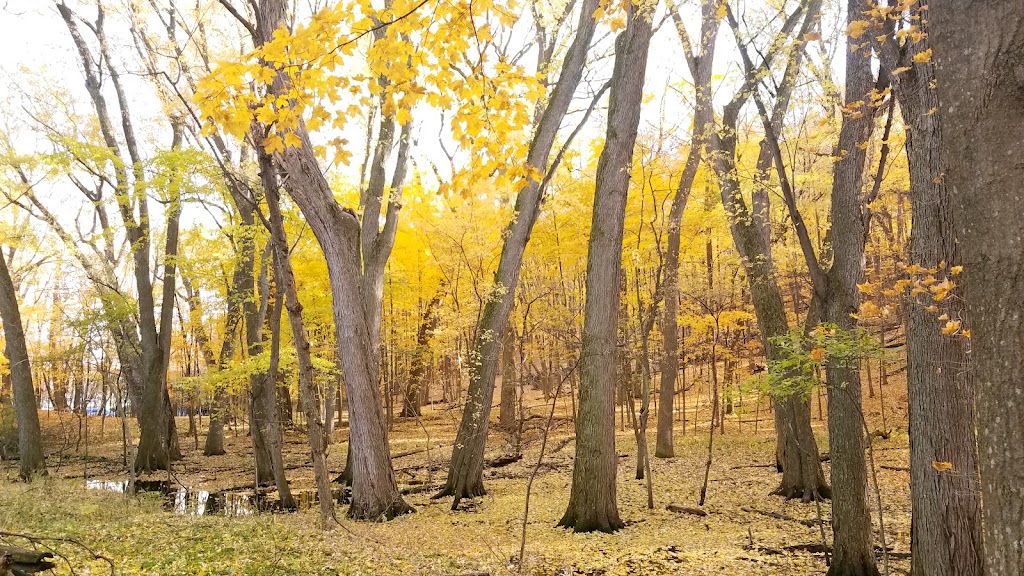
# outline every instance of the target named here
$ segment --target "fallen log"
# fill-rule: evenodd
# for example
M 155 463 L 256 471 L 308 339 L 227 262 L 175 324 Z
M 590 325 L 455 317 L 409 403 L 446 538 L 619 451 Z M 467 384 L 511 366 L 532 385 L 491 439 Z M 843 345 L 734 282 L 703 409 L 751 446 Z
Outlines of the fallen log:
M 2 545 L 0 545 L 0 576 L 6 576 L 10 575 L 19 576 L 41 572 L 54 568 L 54 563 L 52 562 L 53 554 L 49 552 L 39 552 L 34 550 Z

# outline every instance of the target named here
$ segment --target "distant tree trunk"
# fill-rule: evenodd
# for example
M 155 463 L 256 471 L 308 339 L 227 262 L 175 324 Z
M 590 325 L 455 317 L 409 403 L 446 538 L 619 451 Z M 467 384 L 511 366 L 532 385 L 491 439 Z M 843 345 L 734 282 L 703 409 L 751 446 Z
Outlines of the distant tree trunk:
M 665 259 L 665 306 L 662 324 L 664 353 L 662 362 L 656 437 L 655 458 L 669 458 L 674 456 L 672 410 L 679 367 L 678 332 L 679 282 L 679 256 L 681 240 L 681 222 L 699 166 L 704 145 L 705 133 L 712 118 L 712 99 L 711 80 L 717 33 L 719 27 L 715 1 L 702 3 L 702 22 L 699 53 L 687 55 L 696 90 L 693 129 L 689 150 L 680 181 L 677 187 L 669 213 L 667 244 Z M 680 34 L 685 36 L 684 24 L 677 10 L 672 9 L 672 16 Z
M 515 371 L 516 341 L 514 329 L 507 327 L 502 345 L 502 362 L 501 389 L 499 411 L 499 426 L 506 431 L 516 428 L 516 382 Z
M 974 380 L 969 355 L 969 343 L 965 338 L 944 336 L 936 325 L 936 316 L 942 313 L 965 322 L 966 312 L 962 298 L 947 298 L 937 303 L 928 298 L 908 303 L 906 324 L 912 516 L 911 527 L 912 572 L 916 576 L 980 576 L 983 572 L 980 495 L 975 487 L 979 481 L 974 418 Z M 893 35 L 878 47 L 882 67 L 889 75 L 907 127 L 907 158 L 909 167 L 912 219 L 910 262 L 928 269 L 945 264 L 944 273 L 961 262 L 961 248 L 957 245 L 952 192 L 946 184 L 942 159 L 942 115 L 937 91 L 929 86 L 936 80 L 932 62 L 916 64 L 898 75 L 892 71 L 913 61 L 914 56 L 931 50 L 928 36 L 910 45 L 910 52 L 902 51 Z M 932 462 L 951 462 L 955 473 L 935 469 Z M 923 33 L 928 31 L 927 18 L 917 23 Z M 940 309 L 933 314 L 924 309 L 934 303 Z M 884 362 L 880 368 L 880 387 L 885 378 Z
M 421 405 L 423 401 L 423 391 L 426 387 L 429 369 L 431 362 L 430 340 L 439 320 L 437 313 L 443 294 L 443 290 L 439 290 L 427 305 L 417 330 L 416 348 L 412 357 L 409 379 L 403 397 L 402 417 L 417 417 L 421 415 Z
M 492 296 L 485 300 L 476 331 L 476 337 L 470 356 L 471 365 L 468 395 L 451 460 L 445 485 L 436 496 L 454 496 L 453 509 L 463 497 L 483 496 L 483 462 L 492 401 L 498 369 L 500 340 L 506 329 L 514 300 L 524 253 L 539 212 L 543 193 L 541 179 L 529 178 L 517 195 L 514 217 L 506 228 L 501 254 L 492 286 Z M 577 87 L 581 79 L 596 25 L 593 15 L 599 5 L 599 0 L 582 0 L 579 21 L 573 41 L 566 54 L 558 80 L 540 117 L 527 158 L 528 164 L 542 175 L 547 171 L 549 157 L 562 121 L 568 111 Z
M 614 411 L 615 406 L 617 329 L 620 300 L 622 246 L 625 214 L 634 148 L 639 123 L 649 46 L 652 34 L 652 6 L 640 9 L 631 2 L 626 9 L 627 26 L 616 40 L 614 65 L 610 90 L 606 140 L 597 167 L 592 226 L 588 250 L 584 320 L 580 365 L 581 376 L 579 410 L 576 425 L 576 451 L 570 500 L 559 525 L 572 528 L 575 532 L 616 531 L 624 525 L 619 517 L 616 500 L 617 455 L 615 449 Z
M 1021 417 L 1021 403 L 1024 392 L 1024 321 L 1020 313 L 1020 295 L 1024 290 L 1024 253 L 1020 244 L 1024 233 L 1024 197 L 1021 193 L 1024 167 L 1017 158 L 1024 127 L 1024 67 L 1021 56 L 1024 45 L 1024 4 L 1020 1 L 949 0 L 930 4 L 929 36 L 936 60 L 936 79 L 943 126 L 943 160 L 957 242 L 964 271 L 967 316 L 960 328 L 972 330 L 970 367 L 943 364 L 943 371 L 969 371 L 976 381 L 975 396 L 983 526 L 984 573 L 993 576 L 1018 576 L 1024 573 L 1024 487 L 1020 479 L 1024 464 L 1024 421 Z M 943 483 L 959 483 L 951 477 L 969 474 L 970 470 L 953 469 Z M 935 456 L 967 457 L 959 451 Z M 947 422 L 927 422 L 931 427 L 944 428 Z M 957 553 L 970 542 L 958 541 Z M 965 338 L 962 332 L 945 338 Z M 959 417 L 953 421 L 959 429 L 962 421 Z
M 0 250 L 0 322 L 2 322 L 5 338 L 5 354 L 8 360 L 14 399 L 18 433 L 19 472 L 22 479 L 27 481 L 37 474 L 46 474 L 46 467 L 42 447 L 42 442 L 34 387 L 32 381 L 31 366 L 24 332 L 17 300 L 17 294 L 2 250 Z
M 863 281 L 866 226 L 862 189 L 866 150 L 874 124 L 874 108 L 871 104 L 870 94 L 875 84 L 871 67 L 871 51 L 866 46 L 854 47 L 858 40 L 848 37 L 845 63 L 846 79 L 845 104 L 849 110 L 862 106 L 861 114 L 844 114 L 835 155 L 831 207 L 831 239 L 833 262 L 827 273 L 827 286 L 822 303 L 823 319 L 849 332 L 857 327 L 853 316 L 859 309 L 860 296 L 857 284 Z M 825 363 L 828 387 L 828 427 L 831 464 L 833 527 L 834 538 L 832 562 L 828 576 L 870 576 L 878 574 L 872 543 L 872 524 L 867 499 L 867 476 L 865 445 L 871 440 L 865 437 L 859 364 L 853 366 L 827 357 Z M 847 0 L 848 23 L 859 20 L 872 6 L 867 0 Z

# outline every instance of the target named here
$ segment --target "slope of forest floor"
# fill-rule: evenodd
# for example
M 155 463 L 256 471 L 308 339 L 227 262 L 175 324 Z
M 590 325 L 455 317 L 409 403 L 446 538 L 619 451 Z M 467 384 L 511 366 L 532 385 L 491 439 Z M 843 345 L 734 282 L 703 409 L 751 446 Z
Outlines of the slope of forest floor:
M 77 416 L 41 414 L 48 443 L 50 477 L 30 484 L 16 483 L 16 466 L 5 462 L 0 485 L 0 543 L 27 546 L 16 534 L 69 539 L 40 541 L 66 557 L 57 573 L 106 574 L 106 561 L 92 557 L 82 544 L 114 561 L 118 574 L 237 574 L 494 575 L 519 573 L 518 558 L 527 480 L 537 461 L 546 414 L 542 397 L 527 398 L 537 413 L 525 425 L 523 458 L 510 464 L 489 466 L 484 473 L 489 494 L 453 513 L 450 499 L 431 500 L 433 486 L 443 481 L 459 412 L 441 404 L 426 409 L 424 418 L 397 420 L 390 438 L 398 480 L 417 513 L 379 524 L 344 521 L 344 505 L 336 508 L 343 525 L 327 534 L 318 529 L 317 509 L 236 517 L 180 515 L 168 509 L 166 497 L 148 492 L 132 498 L 110 490 L 87 489 L 83 479 L 124 480 L 119 421 L 108 418 L 101 437 L 99 417 L 89 418 L 88 454 Z M 815 503 L 787 502 L 770 494 L 780 479 L 773 466 L 774 434 L 763 405 L 756 435 L 753 428 L 753 406 L 726 419 L 726 433 L 715 438 L 707 502 L 696 512 L 707 453 L 708 415 L 702 410 L 695 434 L 692 421 L 676 427 L 676 459 L 652 459 L 655 508 L 646 508 L 646 482 L 635 480 L 636 446 L 631 429 L 618 433 L 619 470 L 618 507 L 627 527 L 614 534 L 575 534 L 555 527 L 569 495 L 574 447 L 571 420 L 557 417 L 532 490 L 523 574 L 547 575 L 682 574 L 824 574 L 826 567 Z M 900 393 L 887 392 L 888 426 L 897 428 L 887 439 L 877 436 L 872 439 L 892 574 L 908 573 L 910 511 L 907 437 Z M 227 456 L 202 457 L 202 438 L 181 437 L 185 459 L 177 464 L 171 482 L 197 490 L 244 489 L 252 484 L 251 452 L 245 430 L 227 431 Z M 284 457 L 293 489 L 303 494 L 313 486 L 304 436 L 297 429 L 287 434 Z M 488 458 L 496 458 L 512 450 L 507 436 L 493 432 Z M 335 472 L 343 467 L 345 450 L 341 443 L 334 445 L 328 461 Z M 867 400 L 870 429 L 880 429 L 878 400 Z M 831 542 L 828 502 L 821 505 L 826 541 Z M 824 422 L 815 411 L 814 425 L 824 453 Z M 881 568 L 881 553 L 875 492 L 871 498 Z M 189 424 L 183 417 L 177 424 L 183 433 Z

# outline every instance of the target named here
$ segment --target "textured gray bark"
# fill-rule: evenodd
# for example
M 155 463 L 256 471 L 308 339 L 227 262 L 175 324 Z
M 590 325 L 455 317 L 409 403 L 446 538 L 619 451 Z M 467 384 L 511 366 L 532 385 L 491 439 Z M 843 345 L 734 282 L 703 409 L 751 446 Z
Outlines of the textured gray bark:
M 856 329 L 856 321 L 851 315 L 859 310 L 860 294 L 857 286 L 864 278 L 864 250 L 866 224 L 863 189 L 866 149 L 861 147 L 869 141 L 874 125 L 874 117 L 870 94 L 875 84 L 871 68 L 871 50 L 859 40 L 848 37 L 845 64 L 846 77 L 845 106 L 852 111 L 855 103 L 862 102 L 860 116 L 850 113 L 844 114 L 837 147 L 833 173 L 830 232 L 833 261 L 828 271 L 822 303 L 823 319 L 846 331 Z M 878 573 L 872 545 L 872 525 L 867 499 L 867 475 L 865 448 L 869 440 L 864 433 L 859 366 L 851 366 L 826 358 L 826 369 L 828 388 L 828 424 L 831 466 L 833 528 L 834 540 L 832 562 L 828 576 L 872 576 Z M 868 0 L 847 0 L 848 23 L 859 20 L 870 7 Z M 856 44 L 861 45 L 856 51 L 849 48 Z
M 461 498 L 484 495 L 483 465 L 490 414 L 498 368 L 501 336 L 505 333 L 513 304 L 524 253 L 539 212 L 542 196 L 541 181 L 530 179 L 517 195 L 513 218 L 505 230 L 502 250 L 491 290 L 483 306 L 470 358 L 470 379 L 466 401 L 445 485 L 435 497 L 454 496 L 453 508 L 457 507 Z M 599 4 L 598 0 L 582 0 L 576 35 L 566 55 L 558 81 L 542 114 L 528 153 L 527 163 L 542 174 L 547 170 L 549 157 L 560 125 L 568 110 L 583 73 L 587 55 L 596 25 L 593 15 Z
M 991 576 L 1019 576 L 1024 574 L 1024 483 L 1020 482 L 1024 465 L 1024 421 L 1021 417 L 1021 403 L 1024 399 L 1024 324 L 1020 312 L 1020 295 L 1024 287 L 1024 264 L 1022 252 L 1024 197 L 1021 192 L 1024 168 L 1018 157 L 1024 120 L 1024 3 L 1019 0 L 946 0 L 931 4 L 929 37 L 934 51 L 942 127 L 945 177 L 951 199 L 951 215 L 961 256 L 967 306 L 964 324 L 972 330 L 970 370 L 974 378 L 983 527 L 984 573 Z M 970 470 L 954 470 L 958 476 Z M 942 427 L 945 422 L 930 423 Z
M 302 145 L 288 148 L 273 158 L 287 176 L 285 187 L 308 222 L 324 253 L 333 299 L 333 310 L 339 357 L 347 389 L 350 409 L 350 444 L 353 496 L 348 515 L 353 518 L 370 520 L 389 519 L 413 510 L 399 494 L 390 456 L 377 381 L 377 355 L 372 345 L 371 332 L 366 312 L 366 301 L 360 245 L 361 226 L 356 216 L 338 204 L 318 164 L 304 124 L 300 125 L 294 132 Z M 257 37 L 253 40 L 259 45 L 264 43 L 285 20 L 286 4 L 283 0 L 262 0 L 258 14 Z M 285 90 L 285 76 L 278 75 L 272 88 L 276 93 Z
M 693 132 L 684 168 L 669 211 L 667 241 L 665 257 L 665 306 L 662 321 L 664 355 L 662 360 L 656 438 L 655 457 L 666 458 L 674 456 L 672 407 L 674 403 L 677 377 L 679 370 L 678 326 L 679 288 L 679 256 L 681 240 L 681 222 L 699 165 L 704 144 L 705 133 L 713 119 L 711 82 L 715 47 L 719 25 L 717 14 L 717 3 L 709 0 L 703 3 L 698 53 L 692 54 L 692 44 L 677 10 L 672 9 L 672 16 L 684 48 L 696 91 L 695 96 Z M 682 427 L 685 431 L 685 413 Z
M 610 533 L 624 526 L 617 509 L 616 496 L 617 455 L 615 449 L 614 411 L 617 370 L 616 361 L 618 318 L 620 304 L 621 264 L 625 211 L 628 194 L 633 154 L 638 128 L 652 27 L 651 19 L 654 6 L 638 11 L 634 4 L 628 4 L 626 28 L 616 40 L 605 144 L 598 162 L 586 280 L 586 296 L 580 365 L 581 374 L 579 408 L 576 424 L 576 449 L 571 492 L 567 509 L 559 524 L 579 532 L 601 531 Z
M 506 329 L 501 351 L 502 359 L 502 368 L 499 413 L 499 426 L 506 430 L 513 430 L 516 425 L 516 412 L 515 408 L 516 398 L 516 366 L 515 362 L 516 350 L 516 344 L 515 332 L 510 327 Z
M 737 150 L 737 128 L 740 110 L 755 89 L 760 76 L 771 64 L 774 54 L 770 52 L 757 69 L 745 57 L 746 46 L 741 46 L 745 60 L 745 84 L 724 110 L 720 130 L 708 134 L 708 146 L 711 153 L 711 165 L 718 180 L 723 204 L 730 219 L 730 228 L 737 250 L 741 255 L 766 356 L 769 361 L 779 361 L 779 350 L 771 341 L 790 332 L 784 302 L 775 273 L 766 236 L 743 197 L 736 166 Z M 830 493 L 821 468 L 816 440 L 810 425 L 810 412 L 807 399 L 796 395 L 775 399 L 775 418 L 777 441 L 777 462 L 784 474 L 775 493 L 788 498 L 799 498 L 808 502 L 816 496 L 828 497 Z M 780 127 L 799 68 L 803 50 L 801 45 L 788 54 L 782 85 L 765 131 Z M 802 37 L 813 30 L 821 7 L 821 1 L 812 1 L 789 16 L 779 32 L 778 38 L 784 40 L 802 22 L 796 37 Z M 770 148 L 763 146 L 757 162 L 763 166 L 769 154 Z M 768 114 L 756 98 L 760 113 Z
M 980 576 L 983 572 L 980 495 L 977 489 L 978 475 L 974 412 L 974 378 L 970 369 L 968 340 L 943 336 L 936 326 L 935 316 L 943 314 L 966 321 L 964 301 L 953 297 L 934 304 L 940 309 L 934 315 L 924 309 L 933 303 L 930 298 L 909 303 L 906 322 L 912 516 L 911 527 L 912 572 L 916 576 Z M 951 191 L 943 177 L 942 146 L 942 114 L 937 91 L 928 86 L 935 80 L 934 63 L 920 63 L 895 76 L 891 71 L 911 61 L 913 56 L 930 49 L 931 41 L 926 37 L 902 51 L 892 36 L 877 47 L 883 69 L 891 75 L 893 92 L 899 103 L 906 128 L 912 216 L 910 262 L 931 269 L 945 263 L 946 269 L 960 264 L 961 253 L 957 243 Z M 940 471 L 931 466 L 933 461 L 952 463 L 955 473 Z M 920 30 L 928 32 L 928 19 L 921 19 Z
M 31 367 L 15 287 L 3 251 L 0 249 L 0 318 L 5 338 L 5 354 L 8 360 L 15 407 L 18 436 L 19 474 L 23 480 L 30 480 L 33 476 L 46 473 L 46 469 L 34 387 L 32 380 Z

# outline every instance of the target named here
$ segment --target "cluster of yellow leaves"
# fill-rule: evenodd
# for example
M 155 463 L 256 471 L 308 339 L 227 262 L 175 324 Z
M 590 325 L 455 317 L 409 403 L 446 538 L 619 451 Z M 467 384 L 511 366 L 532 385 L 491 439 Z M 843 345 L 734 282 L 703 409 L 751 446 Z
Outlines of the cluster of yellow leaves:
M 211 133 L 218 128 L 239 139 L 247 137 L 255 124 L 267 129 L 262 144 L 272 154 L 303 145 L 295 131 L 302 121 L 312 134 L 322 130 L 337 134 L 376 105 L 404 125 L 412 120 L 416 106 L 428 106 L 444 111 L 450 119 L 451 136 L 472 159 L 451 185 L 464 190 L 473 182 L 488 178 L 511 182 L 532 174 L 524 167 L 533 106 L 545 93 L 536 75 L 508 62 L 496 37 L 508 34 L 517 16 L 517 1 L 511 0 L 499 4 L 491 0 L 397 0 L 385 9 L 375 8 L 370 0 L 350 0 L 325 8 L 292 33 L 278 29 L 272 40 L 236 61 L 223 63 L 202 81 L 195 95 Z M 327 146 L 315 148 L 323 160 L 345 165 L 353 156 L 346 140 L 337 137 Z
M 871 295 L 883 294 L 888 297 L 893 297 L 908 290 L 912 302 L 922 305 L 927 312 L 936 316 L 937 320 L 943 323 L 941 331 L 946 336 L 957 335 L 967 338 L 971 337 L 970 329 L 963 329 L 961 320 L 952 318 L 940 308 L 940 304 L 953 296 L 957 285 L 952 278 L 962 273 L 963 266 L 948 267 L 946 262 L 942 261 L 937 266 L 928 268 L 915 264 L 905 266 L 904 271 L 911 277 L 898 280 L 890 289 L 881 289 L 879 285 L 870 283 L 858 284 L 858 289 L 862 294 Z M 857 318 L 885 316 L 889 313 L 888 307 L 881 308 L 869 301 L 862 303 Z M 918 297 L 923 297 L 924 303 Z

